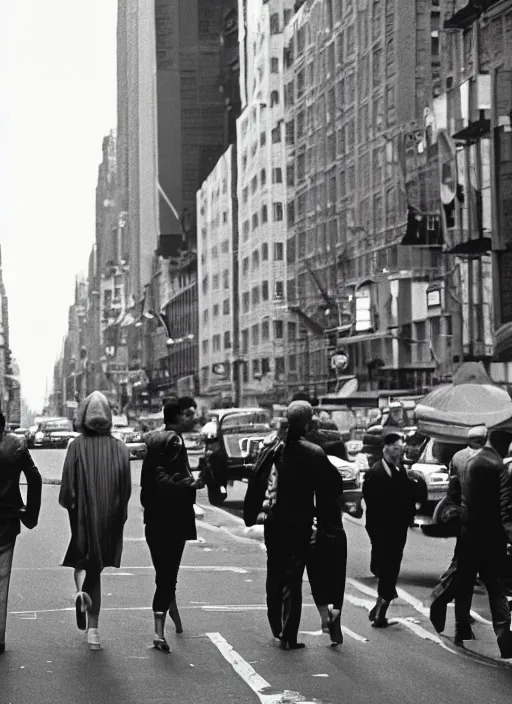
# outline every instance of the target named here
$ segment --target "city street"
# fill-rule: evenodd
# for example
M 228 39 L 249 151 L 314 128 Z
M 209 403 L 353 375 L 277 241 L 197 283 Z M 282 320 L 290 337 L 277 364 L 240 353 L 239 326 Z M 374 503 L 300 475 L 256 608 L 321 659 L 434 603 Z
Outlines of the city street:
M 10 594 L 7 651 L 0 661 L 0 704 L 39 704 L 59 700 L 81 704 L 169 702 L 196 704 L 307 702 L 390 702 L 508 702 L 512 684 L 512 668 L 485 658 L 480 660 L 434 635 L 421 603 L 448 561 L 452 547 L 451 541 L 429 541 L 415 531 L 411 532 L 401 581 L 401 597 L 390 612 L 397 624 L 381 632 L 370 628 L 366 612 L 372 604 L 375 584 L 368 571 L 368 542 L 361 522 L 346 520 L 349 547 L 349 580 L 343 618 L 345 641 L 338 649 L 330 648 L 327 637 L 318 634 L 319 622 L 306 582 L 301 631 L 308 648 L 299 652 L 282 652 L 273 644 L 267 625 L 264 602 L 265 556 L 261 543 L 247 538 L 239 518 L 208 506 L 205 496 L 198 500 L 205 510 L 204 520 L 199 522 L 199 540 L 186 548 L 177 594 L 186 633 L 177 637 L 168 626 L 171 655 L 152 650 L 151 602 L 153 586 L 153 573 L 143 535 L 142 516 L 138 501 L 140 462 L 132 463 L 134 485 L 121 570 L 106 569 L 103 580 L 103 610 L 99 627 L 104 647 L 101 652 L 90 652 L 74 621 L 72 571 L 59 566 L 68 541 L 67 514 L 58 506 L 58 485 L 44 485 L 41 521 L 33 533 L 24 532 L 17 544 Z M 44 450 L 32 452 L 45 480 L 58 479 L 65 452 Z M 487 655 L 498 656 L 489 624 L 477 623 L 476 630 L 481 649 L 484 643 Z M 474 605 L 480 619 L 489 618 L 483 595 L 477 594 Z M 228 504 L 235 508 L 244 489 L 237 485 Z M 454 629 L 451 621 L 447 633 Z

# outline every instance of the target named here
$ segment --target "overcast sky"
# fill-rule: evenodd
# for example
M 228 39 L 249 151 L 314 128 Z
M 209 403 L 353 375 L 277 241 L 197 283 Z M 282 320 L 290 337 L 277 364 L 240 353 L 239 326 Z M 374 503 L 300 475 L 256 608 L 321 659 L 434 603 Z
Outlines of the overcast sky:
M 51 383 L 54 362 L 60 350 L 67 325 L 67 310 L 73 299 L 75 274 L 86 269 L 88 256 L 94 238 L 95 216 L 95 189 L 102 139 L 116 123 L 116 0 L 0 0 L 0 236 L 5 284 L 9 298 L 11 348 L 21 368 L 23 394 L 33 410 L 41 410 L 47 379 Z

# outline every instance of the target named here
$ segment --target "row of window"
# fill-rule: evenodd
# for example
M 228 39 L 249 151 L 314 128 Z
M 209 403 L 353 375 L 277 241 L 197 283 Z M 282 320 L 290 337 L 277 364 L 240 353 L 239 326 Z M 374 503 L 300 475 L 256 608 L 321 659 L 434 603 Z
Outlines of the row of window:
M 284 244 L 281 242 L 275 242 L 273 250 L 273 261 L 284 261 Z M 252 269 L 253 270 L 259 267 L 260 261 L 260 249 L 255 249 L 252 253 L 251 259 Z M 262 244 L 261 251 L 261 261 L 267 261 L 269 258 L 269 246 L 266 242 Z M 246 275 L 250 269 L 250 261 L 249 257 L 245 257 L 242 261 L 242 275 Z
M 257 285 L 252 288 L 251 291 L 246 291 L 242 293 L 242 313 L 248 313 L 253 306 L 253 308 L 259 305 L 260 301 L 268 301 L 270 297 L 270 289 L 268 280 L 264 280 L 261 285 Z M 284 282 L 280 280 L 275 282 L 274 289 L 274 299 L 282 299 L 284 296 Z
M 212 342 L 211 348 L 213 352 L 218 352 L 222 350 L 229 350 L 232 348 L 231 331 L 225 331 L 222 336 L 220 333 L 213 335 L 211 342 Z M 210 342 L 207 338 L 202 341 L 202 352 L 205 356 L 209 354 L 210 350 Z
M 251 221 L 247 220 L 244 221 L 242 227 L 242 234 L 244 242 L 248 240 L 252 225 L 252 231 L 256 230 L 259 226 L 260 223 L 259 212 L 252 213 Z M 283 221 L 283 205 L 280 201 L 273 203 L 273 221 L 278 222 Z M 266 224 L 268 221 L 268 210 L 267 205 L 263 205 L 261 211 L 261 224 Z
M 222 288 L 225 290 L 229 290 L 231 285 L 231 280 L 230 273 L 229 269 L 224 269 L 222 276 Z M 214 274 L 211 278 L 211 291 L 214 292 L 220 289 L 220 274 Z M 209 276 L 207 273 L 202 280 L 202 289 L 203 295 L 207 295 L 209 288 Z
M 222 307 L 222 315 L 230 315 L 230 299 L 226 298 L 223 302 Z M 204 326 L 209 323 L 209 308 L 205 308 L 203 311 L 202 321 Z M 220 304 L 214 304 L 212 308 L 212 317 L 215 318 L 219 317 L 220 313 Z
M 278 184 L 283 182 L 282 170 L 279 166 L 272 169 L 272 184 Z M 250 185 L 251 194 L 256 194 L 258 187 L 258 175 L 254 175 L 251 180 Z M 261 187 L 266 186 L 267 181 L 265 168 L 261 169 L 259 181 Z M 242 192 L 242 200 L 245 205 L 248 202 L 249 196 L 249 186 L 245 186 Z

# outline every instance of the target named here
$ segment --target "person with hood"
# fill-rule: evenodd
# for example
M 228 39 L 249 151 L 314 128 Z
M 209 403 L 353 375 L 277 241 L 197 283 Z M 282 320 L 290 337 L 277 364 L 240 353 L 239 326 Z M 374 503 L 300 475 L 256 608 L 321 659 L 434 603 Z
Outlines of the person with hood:
M 111 436 L 112 414 L 108 401 L 104 395 L 96 390 L 80 404 L 77 415 L 77 427 L 81 433 L 68 447 L 63 470 L 59 502 L 68 512 L 71 529 L 71 539 L 63 562 L 64 566 L 73 567 L 77 593 L 75 602 L 77 625 L 80 630 L 87 630 L 87 640 L 91 650 L 98 650 L 102 647 L 97 629 L 101 604 L 101 572 L 107 566 L 120 567 L 123 544 L 123 532 L 131 490 L 131 478 L 129 452 L 124 442 Z
M 366 506 L 366 529 L 371 542 L 371 571 L 378 579 L 378 600 L 368 616 L 374 627 L 385 627 L 389 625 L 386 615 L 390 602 L 397 597 L 396 587 L 410 523 L 414 516 L 416 508 L 416 487 L 401 462 L 403 446 L 403 436 L 396 432 L 390 432 L 384 436 L 383 456 L 366 473 L 363 485 L 363 496 Z
M 179 569 L 186 541 L 197 539 L 194 508 L 196 492 L 196 484 L 192 475 L 182 433 L 193 430 L 196 424 L 196 405 L 194 399 L 186 396 L 165 404 L 164 412 L 165 429 L 152 432 L 145 436 L 147 453 L 142 466 L 140 498 L 144 511 L 145 535 L 155 570 L 155 580 L 156 588 L 152 604 L 155 632 L 153 643 L 155 648 L 164 652 L 171 651 L 165 636 L 165 623 L 167 611 L 174 623 L 177 633 L 182 633 L 183 629 L 176 601 L 176 588 Z
M 274 455 L 271 469 L 268 478 L 266 494 L 263 504 L 265 545 L 267 549 L 267 613 L 272 632 L 284 650 L 295 650 L 305 646 L 297 641 L 302 606 L 302 579 L 309 553 L 314 521 L 316 516 L 318 533 L 328 531 L 342 521 L 338 499 L 343 495 L 342 478 L 320 447 L 304 439 L 310 429 L 313 418 L 313 408 L 307 401 L 295 401 L 290 404 L 287 413 L 288 426 L 282 445 Z M 323 587 L 324 594 L 319 598 L 327 608 L 330 629 L 339 643 L 339 611 L 330 606 L 333 585 L 322 583 L 326 576 L 329 580 L 333 575 L 327 570 L 317 570 L 316 593 Z M 245 519 L 250 521 L 258 502 L 254 500 L 259 490 L 255 484 L 253 496 L 248 499 Z M 322 549 L 322 556 L 326 556 L 326 551 Z
M 37 525 L 41 501 L 42 480 L 28 450 L 26 438 L 5 432 L 6 417 L 0 412 L 0 655 L 5 652 L 5 640 L 8 594 L 15 544 L 21 529 L 21 522 L 30 530 Z M 20 490 L 20 478 L 22 472 L 25 476 L 27 483 L 27 501 L 25 507 Z

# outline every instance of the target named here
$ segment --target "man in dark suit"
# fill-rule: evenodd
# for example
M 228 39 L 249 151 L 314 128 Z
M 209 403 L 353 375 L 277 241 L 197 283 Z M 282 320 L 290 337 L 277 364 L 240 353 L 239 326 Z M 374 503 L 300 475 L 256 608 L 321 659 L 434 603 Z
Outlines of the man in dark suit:
M 386 615 L 390 602 L 397 597 L 396 587 L 409 526 L 415 512 L 415 488 L 401 462 L 403 447 L 403 438 L 398 432 L 389 432 L 383 437 L 384 446 L 382 459 L 378 460 L 366 474 L 363 486 L 363 496 L 366 506 L 366 529 L 372 545 L 371 562 L 371 569 L 374 575 L 378 577 L 378 599 L 369 616 L 374 627 L 384 627 L 389 625 Z
M 499 447 L 501 441 L 500 432 L 490 434 L 484 447 L 452 477 L 449 487 L 449 495 L 453 503 L 462 506 L 461 534 L 456 545 L 456 571 L 444 594 L 446 604 L 455 597 L 456 609 L 463 615 L 469 613 L 476 578 L 478 574 L 488 593 L 493 625 L 502 658 L 512 658 L 512 647 L 511 618 L 503 582 L 505 573 L 507 550 L 507 541 L 512 543 L 512 479 L 495 447 Z M 436 630 L 443 630 L 444 626 L 436 611 L 431 611 L 431 619 Z
M 0 656 L 5 650 L 5 637 L 8 593 L 15 542 L 21 528 L 20 522 L 30 529 L 37 525 L 41 499 L 42 479 L 30 456 L 25 438 L 5 432 L 5 416 L 0 412 Z M 20 491 L 20 476 L 23 471 L 27 482 L 27 505 L 24 505 Z

